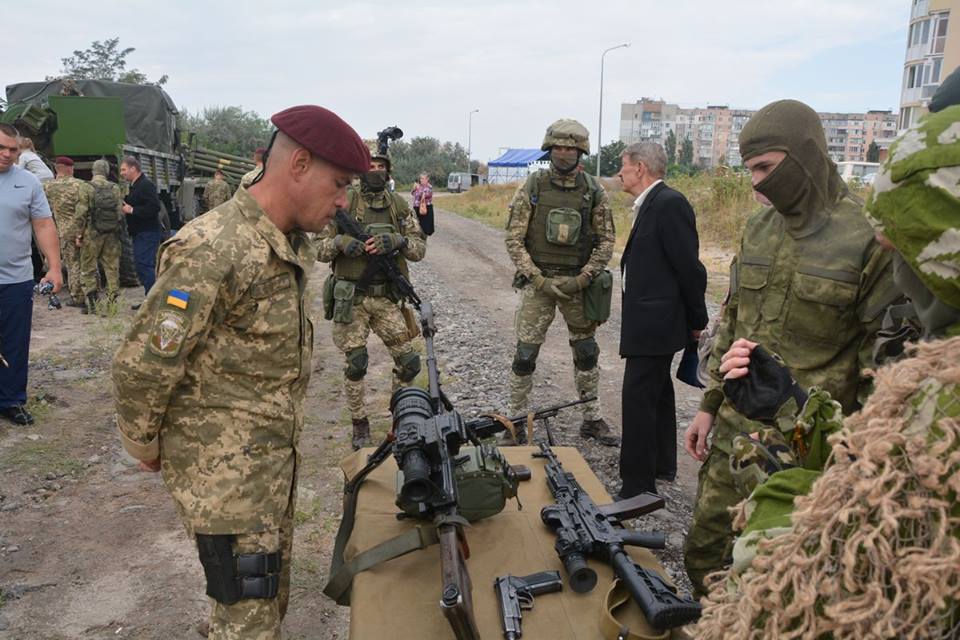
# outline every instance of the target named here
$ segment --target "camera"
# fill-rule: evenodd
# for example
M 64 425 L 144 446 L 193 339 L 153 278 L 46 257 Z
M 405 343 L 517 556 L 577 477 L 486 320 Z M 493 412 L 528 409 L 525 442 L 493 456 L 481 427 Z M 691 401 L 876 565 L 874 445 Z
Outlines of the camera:
M 377 133 L 378 149 L 378 153 L 384 155 L 387 153 L 390 142 L 397 140 L 403 137 L 403 132 L 398 126 L 390 126 Z

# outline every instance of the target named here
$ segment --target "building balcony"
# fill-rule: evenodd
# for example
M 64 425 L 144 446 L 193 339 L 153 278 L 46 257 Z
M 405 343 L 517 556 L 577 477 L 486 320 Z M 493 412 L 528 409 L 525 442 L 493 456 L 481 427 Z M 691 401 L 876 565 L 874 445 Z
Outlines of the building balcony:
M 916 0 L 912 6 L 910 19 L 913 20 L 927 16 L 929 12 L 928 5 L 928 0 Z

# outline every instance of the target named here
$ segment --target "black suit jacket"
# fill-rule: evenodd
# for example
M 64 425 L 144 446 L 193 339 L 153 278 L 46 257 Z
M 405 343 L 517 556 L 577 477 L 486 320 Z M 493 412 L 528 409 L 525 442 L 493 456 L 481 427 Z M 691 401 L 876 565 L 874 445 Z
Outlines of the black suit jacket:
M 621 275 L 626 278 L 622 302 L 622 316 L 620 350 L 621 357 L 667 355 L 683 349 L 691 339 L 691 331 L 706 327 L 708 319 L 705 303 L 706 271 L 698 257 L 699 247 L 695 215 L 690 204 L 682 194 L 661 183 L 651 189 L 638 212 L 621 260 Z
M 156 187 L 145 175 L 141 174 L 131 185 L 128 194 L 123 200 L 133 207 L 133 212 L 126 217 L 128 232 L 132 235 L 145 231 L 161 231 L 159 215 L 161 206 Z

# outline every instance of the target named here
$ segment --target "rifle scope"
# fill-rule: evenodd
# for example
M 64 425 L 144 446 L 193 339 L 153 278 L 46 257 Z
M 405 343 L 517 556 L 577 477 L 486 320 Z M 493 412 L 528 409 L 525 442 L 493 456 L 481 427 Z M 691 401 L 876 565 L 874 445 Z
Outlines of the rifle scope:
M 400 490 L 401 501 L 420 503 L 427 501 L 434 493 L 433 484 L 430 479 L 431 466 L 426 454 L 420 434 L 422 423 L 433 418 L 432 404 L 429 395 L 419 388 L 407 387 L 397 391 L 391 399 L 391 410 L 393 417 L 393 428 L 396 439 L 395 449 L 401 454 L 399 466 L 403 474 L 403 484 Z

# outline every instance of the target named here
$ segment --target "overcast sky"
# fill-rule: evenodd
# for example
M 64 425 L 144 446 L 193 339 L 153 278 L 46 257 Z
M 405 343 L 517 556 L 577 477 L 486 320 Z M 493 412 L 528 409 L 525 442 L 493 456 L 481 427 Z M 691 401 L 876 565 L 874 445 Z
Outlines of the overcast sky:
M 719 104 L 752 109 L 778 98 L 797 98 L 824 112 L 898 108 L 910 0 L 757 0 L 511 1 L 407 2 L 251 1 L 213 2 L 202 1 L 50 2 L 36 0 L 4 6 L 6 51 L 0 66 L 2 84 L 42 79 L 61 70 L 60 59 L 96 40 L 119 36 L 123 46 L 137 47 L 128 60 L 152 79 L 168 73 L 166 89 L 180 109 L 194 110 L 213 105 L 238 105 L 266 116 L 293 104 L 314 103 L 333 109 L 367 138 L 386 125 L 400 125 L 408 138 L 423 135 L 467 144 L 469 111 L 477 108 L 472 127 L 473 157 L 486 161 L 496 156 L 501 147 L 538 147 L 547 124 L 560 117 L 574 117 L 588 126 L 594 146 L 597 135 L 601 52 L 626 41 L 632 46 L 606 54 L 602 137 L 605 144 L 618 138 L 620 104 L 654 96 L 686 107 Z

